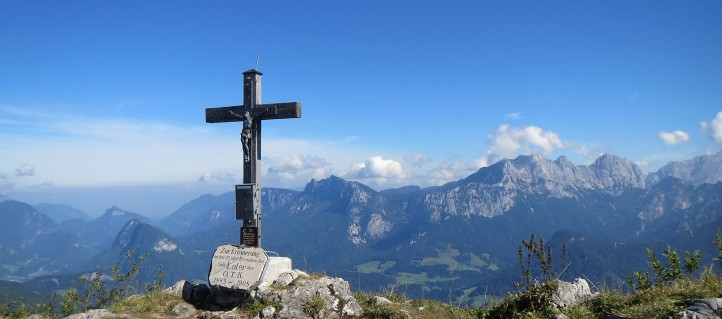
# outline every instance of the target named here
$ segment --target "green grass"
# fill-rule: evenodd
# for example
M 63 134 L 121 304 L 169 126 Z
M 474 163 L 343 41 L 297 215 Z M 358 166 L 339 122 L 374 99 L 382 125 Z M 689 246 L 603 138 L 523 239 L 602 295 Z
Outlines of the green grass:
M 411 273 L 401 272 L 396 275 L 396 280 L 398 285 L 414 284 L 423 285 L 429 283 L 451 281 L 459 279 L 461 277 L 442 277 L 438 276 L 434 277 L 428 277 L 428 273 L 424 272 L 416 274 L 417 273 Z
M 436 251 L 436 256 L 427 256 L 415 261 L 415 263 L 421 266 L 429 266 L 446 265 L 448 272 L 463 271 L 475 271 L 479 272 L 484 271 L 484 269 L 495 271 L 499 270 L 498 266 L 490 261 L 491 257 L 488 253 L 483 253 L 479 255 L 471 253 L 462 255 L 459 250 L 448 244 L 445 248 Z
M 355 294 L 354 297 L 364 310 L 364 312 L 361 318 L 375 319 L 379 318 L 384 319 L 405 319 L 409 318 L 422 319 L 473 319 L 477 318 L 477 310 L 469 308 L 457 307 L 436 301 L 428 300 L 407 300 L 392 292 L 382 296 L 395 302 L 390 305 L 380 305 L 373 303 L 372 299 L 374 295 L 362 293 Z
M 123 314 L 130 314 L 137 317 L 154 317 L 154 315 L 161 315 L 165 316 L 170 315 L 172 308 L 180 303 L 184 302 L 181 298 L 162 292 L 151 295 L 133 295 L 114 304 L 109 310 L 114 313 Z
M 367 274 L 374 273 L 379 273 L 383 274 L 387 270 L 393 267 L 397 263 L 394 261 L 371 261 L 366 263 L 362 264 L 356 266 L 357 271 L 361 273 Z
M 437 256 L 425 257 L 416 263 L 420 264 L 418 265 L 425 266 L 446 265 L 449 272 L 460 271 L 481 271 L 480 267 L 476 267 L 472 265 L 468 265 L 458 261 L 456 258 L 461 256 L 460 251 L 449 245 L 442 250 L 437 250 Z M 485 262 L 475 255 L 471 258 L 470 264 L 474 263 Z

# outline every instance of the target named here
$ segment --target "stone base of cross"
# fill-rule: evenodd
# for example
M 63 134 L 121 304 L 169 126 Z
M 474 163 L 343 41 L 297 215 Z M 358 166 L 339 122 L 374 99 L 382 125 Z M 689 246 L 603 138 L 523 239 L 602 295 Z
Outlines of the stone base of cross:
M 244 220 L 240 232 L 240 245 L 224 245 L 217 248 L 213 256 L 209 277 L 209 285 L 232 290 L 249 291 L 264 283 L 271 284 L 281 273 L 291 270 L 291 259 L 284 257 L 269 257 L 261 247 L 261 180 L 259 171 L 261 167 L 261 124 L 263 120 L 294 118 L 301 118 L 301 103 L 297 102 L 268 104 L 261 104 L 261 72 L 253 69 L 244 72 L 243 105 L 206 109 L 206 123 L 243 122 L 243 127 L 240 136 L 243 152 L 243 184 L 235 186 L 236 210 L 236 220 Z

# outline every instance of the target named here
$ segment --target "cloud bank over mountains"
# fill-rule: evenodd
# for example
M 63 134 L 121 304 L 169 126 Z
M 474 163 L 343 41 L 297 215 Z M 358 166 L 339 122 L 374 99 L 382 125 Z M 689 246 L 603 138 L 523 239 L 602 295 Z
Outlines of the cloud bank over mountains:
M 80 187 L 157 184 L 184 184 L 191 188 L 218 187 L 242 182 L 242 153 L 238 139 L 238 127 L 210 127 L 204 124 L 185 125 L 127 119 L 90 118 L 26 111 L 15 108 L 0 108 L 12 120 L 4 120 L 20 127 L 23 131 L 0 131 L 0 137 L 5 145 L 4 160 L 0 169 L 0 192 L 6 194 L 21 190 L 31 192 L 56 187 Z M 472 158 L 451 154 L 420 152 L 410 143 L 389 148 L 363 144 L 363 137 L 341 138 L 337 140 L 285 139 L 264 131 L 262 170 L 264 186 L 299 189 L 311 179 L 322 179 L 333 174 L 351 180 L 357 180 L 375 188 L 382 189 L 407 185 L 432 186 L 460 179 L 503 158 L 512 158 L 522 154 L 541 153 L 548 157 L 563 155 L 577 158 L 579 162 L 590 161 L 606 151 L 596 146 L 593 141 L 582 141 L 560 134 L 549 128 L 533 125 L 514 125 L 505 123 L 500 125 L 477 144 L 468 146 L 478 157 Z M 722 144 L 722 111 L 710 121 L 699 122 L 703 136 L 695 136 L 682 130 L 658 131 L 658 137 L 666 147 L 680 147 L 707 136 L 718 144 Z M 655 160 L 620 154 L 628 157 L 643 166 Z M 519 120 L 521 115 L 514 112 L 508 119 Z M 435 145 L 433 149 L 444 149 L 445 145 Z M 657 167 L 667 163 L 660 160 Z M 451 132 L 447 138 L 455 138 Z

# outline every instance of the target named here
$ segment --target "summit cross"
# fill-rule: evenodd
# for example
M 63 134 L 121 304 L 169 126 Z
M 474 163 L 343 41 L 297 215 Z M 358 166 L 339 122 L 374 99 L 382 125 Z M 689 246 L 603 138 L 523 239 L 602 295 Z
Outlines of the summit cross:
M 261 231 L 261 179 L 260 174 L 261 162 L 261 120 L 296 118 L 301 118 L 301 102 L 295 102 L 268 104 L 261 104 L 261 72 L 252 69 L 243 73 L 244 78 L 243 97 L 243 105 L 213 108 L 206 108 L 206 123 L 235 122 L 244 122 L 241 134 L 241 142 L 243 150 L 243 184 L 235 186 L 236 204 L 236 220 L 243 220 L 243 225 L 240 231 L 240 244 L 249 247 L 260 247 Z

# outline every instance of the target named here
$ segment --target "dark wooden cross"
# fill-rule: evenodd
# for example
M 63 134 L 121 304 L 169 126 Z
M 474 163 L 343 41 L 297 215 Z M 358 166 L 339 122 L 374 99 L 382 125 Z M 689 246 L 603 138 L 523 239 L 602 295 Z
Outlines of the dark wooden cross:
M 236 219 L 243 220 L 243 225 L 240 232 L 241 245 L 252 247 L 260 247 L 261 211 L 261 180 L 260 176 L 261 142 L 261 120 L 296 118 L 301 118 L 301 102 L 267 104 L 261 104 L 261 72 L 252 69 L 243 73 L 244 77 L 243 105 L 206 109 L 206 123 L 233 122 L 243 121 L 243 128 L 241 134 L 241 140 L 243 151 L 243 185 L 236 185 Z

